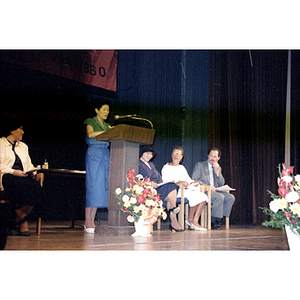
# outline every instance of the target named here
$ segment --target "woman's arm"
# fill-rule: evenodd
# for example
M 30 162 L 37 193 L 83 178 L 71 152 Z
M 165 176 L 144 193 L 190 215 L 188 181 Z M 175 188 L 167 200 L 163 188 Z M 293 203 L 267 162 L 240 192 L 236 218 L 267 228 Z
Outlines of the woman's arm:
M 87 125 L 86 130 L 87 128 L 87 134 L 89 138 L 94 138 L 100 134 L 101 134 L 106 131 L 96 131 L 96 133 L 91 125 Z

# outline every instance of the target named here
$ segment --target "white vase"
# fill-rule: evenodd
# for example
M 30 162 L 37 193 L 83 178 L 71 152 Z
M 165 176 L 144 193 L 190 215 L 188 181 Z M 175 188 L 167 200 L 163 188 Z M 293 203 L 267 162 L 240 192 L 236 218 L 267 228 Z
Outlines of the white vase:
M 144 219 L 141 217 L 140 217 L 138 222 L 134 222 L 136 232 L 131 235 L 134 236 L 138 236 L 149 237 L 151 236 L 150 231 L 150 223 L 144 224 Z
M 289 246 L 290 250 L 293 251 L 300 251 L 300 236 L 292 231 L 289 226 L 285 226 L 286 233 Z

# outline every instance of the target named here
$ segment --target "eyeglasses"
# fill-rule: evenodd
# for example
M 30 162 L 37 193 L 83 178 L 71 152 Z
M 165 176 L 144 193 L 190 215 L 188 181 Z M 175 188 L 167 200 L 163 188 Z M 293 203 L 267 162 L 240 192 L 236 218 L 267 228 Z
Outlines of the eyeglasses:
M 175 152 L 171 154 L 174 156 L 179 155 L 177 156 L 183 155 L 179 152 Z

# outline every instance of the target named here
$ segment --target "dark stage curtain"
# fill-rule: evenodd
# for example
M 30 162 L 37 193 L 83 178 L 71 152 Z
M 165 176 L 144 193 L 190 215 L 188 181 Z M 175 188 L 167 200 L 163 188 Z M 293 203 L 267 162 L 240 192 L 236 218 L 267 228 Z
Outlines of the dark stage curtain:
M 220 161 L 227 184 L 235 188 L 236 201 L 231 216 L 231 222 L 239 224 L 260 224 L 266 217 L 259 207 L 269 206 L 270 198 L 266 190 L 277 191 L 278 164 L 284 162 L 285 120 L 287 73 L 287 65 L 288 51 L 224 51 L 210 51 L 210 75 L 208 141 L 209 148 L 213 146 L 219 147 L 223 153 Z M 295 163 L 295 154 L 292 155 L 291 163 Z M 296 131 L 292 131 L 294 140 Z
M 158 152 L 154 162 L 159 172 L 164 164 L 171 161 L 171 150 L 173 146 L 178 145 L 183 146 L 185 152 L 184 165 L 190 174 L 195 163 L 205 158 L 207 146 L 207 116 L 209 55 L 208 51 L 159 50 L 120 50 L 118 59 L 118 103 L 114 108 L 112 114 L 124 115 L 137 114 L 150 120 L 153 124 L 155 131 L 155 137 L 154 146 Z

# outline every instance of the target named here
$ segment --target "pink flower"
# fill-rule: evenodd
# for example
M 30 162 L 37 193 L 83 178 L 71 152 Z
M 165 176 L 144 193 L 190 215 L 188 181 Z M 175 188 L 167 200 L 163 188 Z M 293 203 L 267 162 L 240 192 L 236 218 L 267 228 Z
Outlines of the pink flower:
M 285 186 L 281 185 L 278 190 L 278 192 L 284 199 L 289 192 L 289 188 L 285 188 Z
M 134 222 L 134 218 L 130 215 L 128 215 L 127 220 L 127 221 L 131 223 Z
M 285 216 L 289 219 L 291 218 L 291 213 L 286 211 L 284 211 Z
M 294 166 L 292 166 L 287 169 L 286 168 L 286 164 L 283 164 L 284 168 L 282 170 L 282 176 L 288 176 L 293 173 Z

